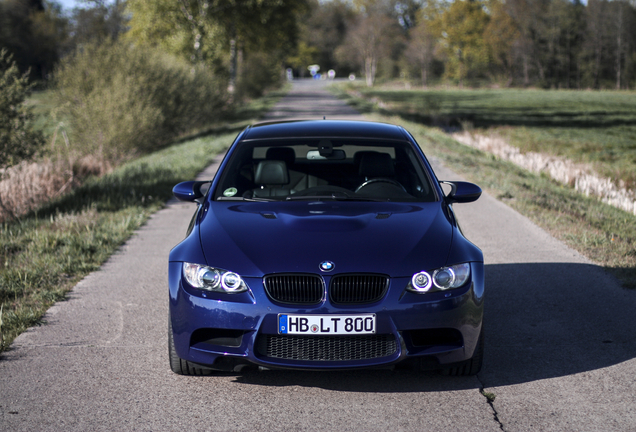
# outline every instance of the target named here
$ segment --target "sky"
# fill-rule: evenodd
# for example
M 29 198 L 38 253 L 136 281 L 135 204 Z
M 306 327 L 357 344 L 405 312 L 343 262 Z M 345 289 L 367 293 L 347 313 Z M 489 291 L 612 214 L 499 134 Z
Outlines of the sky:
M 65 11 L 70 11 L 80 3 L 78 0 L 55 0 L 56 2 L 61 4 L 63 7 Z M 587 5 L 587 0 L 582 0 L 583 5 Z
M 82 5 L 82 2 L 78 0 L 52 0 L 55 2 L 62 5 L 64 11 L 70 11 L 74 8 Z
M 76 6 L 77 2 L 76 0 L 56 0 L 56 2 L 62 5 L 64 9 L 64 10 L 69 11 L 73 9 Z

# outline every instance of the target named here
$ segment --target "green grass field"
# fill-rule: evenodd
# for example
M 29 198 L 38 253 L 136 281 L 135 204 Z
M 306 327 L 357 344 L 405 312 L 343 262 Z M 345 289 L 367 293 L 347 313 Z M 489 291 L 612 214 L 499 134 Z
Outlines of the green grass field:
M 576 162 L 591 164 L 596 172 L 632 189 L 636 187 L 636 92 L 616 91 L 580 91 L 520 90 L 516 89 L 496 90 L 483 89 L 473 90 L 396 90 L 382 87 L 372 89 L 354 87 L 368 101 L 382 101 L 381 108 L 375 108 L 385 114 L 393 114 L 417 123 L 449 130 L 472 129 L 485 134 L 497 134 L 507 139 L 509 143 L 525 152 L 529 151 L 562 156 Z

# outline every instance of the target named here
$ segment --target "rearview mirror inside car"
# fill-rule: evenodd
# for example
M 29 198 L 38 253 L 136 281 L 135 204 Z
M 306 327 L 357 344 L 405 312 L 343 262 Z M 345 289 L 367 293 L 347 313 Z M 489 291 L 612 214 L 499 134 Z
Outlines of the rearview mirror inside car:
M 322 156 L 320 150 L 312 150 L 308 151 L 307 156 L 307 160 L 342 160 L 346 159 L 346 155 L 344 150 L 337 149 L 333 149 L 327 156 L 324 151 Z

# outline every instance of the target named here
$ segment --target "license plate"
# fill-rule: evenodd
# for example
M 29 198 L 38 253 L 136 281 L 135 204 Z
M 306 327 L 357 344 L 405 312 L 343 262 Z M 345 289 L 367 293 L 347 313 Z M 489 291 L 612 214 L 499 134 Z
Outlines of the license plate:
M 376 319 L 375 314 L 353 315 L 295 315 L 281 314 L 278 317 L 279 329 L 279 334 L 327 335 L 375 334 L 376 330 Z

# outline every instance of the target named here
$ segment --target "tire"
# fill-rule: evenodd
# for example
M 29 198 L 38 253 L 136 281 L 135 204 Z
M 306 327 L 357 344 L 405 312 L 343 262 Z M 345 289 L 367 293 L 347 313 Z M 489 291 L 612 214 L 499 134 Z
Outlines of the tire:
M 463 362 L 456 364 L 441 371 L 443 375 L 450 376 L 473 376 L 480 372 L 483 363 L 484 345 L 484 328 L 482 323 L 482 326 L 478 342 L 472 358 Z
M 191 376 L 204 376 L 213 374 L 213 370 L 205 368 L 180 358 L 177 354 L 174 345 L 174 337 L 172 329 L 171 319 L 169 319 L 168 336 L 168 347 L 169 361 L 172 372 L 180 375 Z

